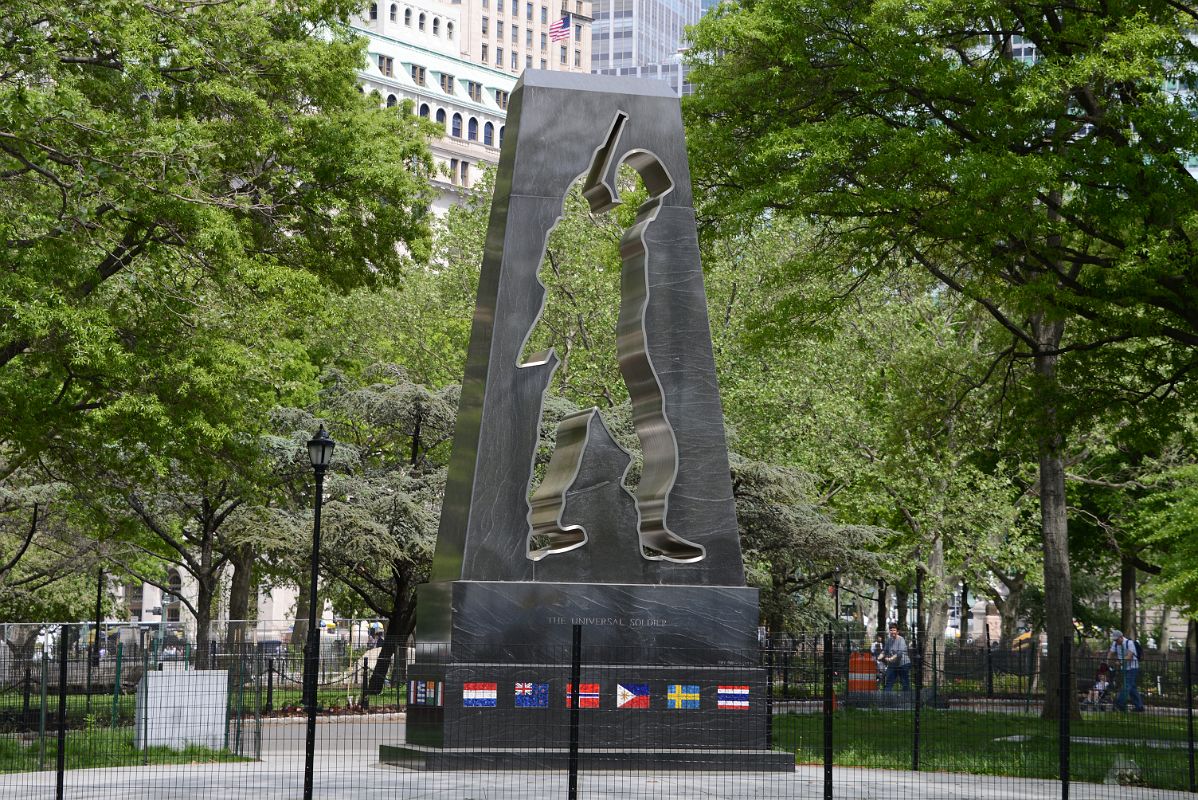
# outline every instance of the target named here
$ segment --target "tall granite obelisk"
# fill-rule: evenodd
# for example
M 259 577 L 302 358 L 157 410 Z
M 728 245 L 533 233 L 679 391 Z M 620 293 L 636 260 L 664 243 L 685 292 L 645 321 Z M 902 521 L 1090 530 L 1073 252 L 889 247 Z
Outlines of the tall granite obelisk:
M 431 581 L 419 588 L 417 613 L 417 659 L 408 672 L 420 681 L 420 701 L 409 698 L 408 742 L 444 756 L 437 764 L 468 766 L 504 750 L 513 725 L 523 745 L 552 746 L 552 726 L 532 727 L 528 715 L 513 714 L 510 725 L 494 725 L 495 715 L 510 713 L 514 682 L 528 681 L 529 664 L 562 663 L 575 626 L 582 626 L 582 661 L 688 674 L 715 710 L 716 679 L 747 688 L 753 716 L 764 713 L 764 680 L 757 661 L 758 592 L 745 586 L 723 424 L 712 350 L 679 102 L 666 85 L 657 81 L 527 70 L 512 93 L 497 179 Z M 530 499 L 544 396 L 559 360 L 552 351 L 521 358 L 547 299 L 539 275 L 548 235 L 561 216 L 566 193 L 579 178 L 592 212 L 607 211 L 618 204 L 616 173 L 622 164 L 637 170 L 649 194 L 621 241 L 622 269 L 617 351 L 643 455 L 642 473 L 633 492 L 623 484 L 631 456 L 614 441 L 595 408 L 562 421 L 547 473 Z M 735 748 L 765 755 L 764 722 L 757 728 L 713 714 L 705 724 L 670 733 L 669 741 L 683 748 Z M 661 709 L 650 706 L 633 727 L 596 727 L 583 738 L 589 747 L 630 748 L 662 741 L 663 727 L 670 725 L 661 688 Z M 485 710 L 474 704 L 474 691 L 484 691 Z M 487 682 L 474 683 L 480 665 L 486 665 Z M 549 692 L 559 708 L 565 686 Z M 479 712 L 493 715 L 480 725 Z

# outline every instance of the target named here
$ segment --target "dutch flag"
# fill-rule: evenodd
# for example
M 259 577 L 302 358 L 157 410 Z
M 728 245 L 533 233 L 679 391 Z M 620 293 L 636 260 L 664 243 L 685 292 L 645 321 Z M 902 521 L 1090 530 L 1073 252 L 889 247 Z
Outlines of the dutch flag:
M 463 686 L 463 707 L 497 707 L 497 684 L 492 682 L 465 682 Z

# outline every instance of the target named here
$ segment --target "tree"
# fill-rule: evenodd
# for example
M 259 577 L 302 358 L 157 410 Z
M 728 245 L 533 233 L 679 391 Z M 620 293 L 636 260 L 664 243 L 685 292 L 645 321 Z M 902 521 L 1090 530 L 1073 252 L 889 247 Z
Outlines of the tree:
M 354 76 L 364 54 L 345 21 L 356 6 L 336 0 L 300 5 L 251 0 L 232 3 L 19 1 L 6 5 L 0 36 L 0 261 L 0 405 L 7 410 L 2 481 L 44 454 L 65 464 L 87 462 L 71 452 L 87 442 L 104 442 L 119 462 L 138 454 L 156 470 L 211 441 L 215 449 L 245 433 L 237 424 L 255 413 L 229 413 L 235 405 L 253 405 L 272 392 L 284 396 L 307 376 L 278 321 L 317 317 L 323 291 L 397 283 L 412 259 L 427 253 L 430 161 L 427 124 L 410 114 L 379 107 L 360 96 Z
M 1196 45 L 1188 35 L 1198 9 L 1182 4 L 1075 4 L 1066 6 L 960 3 L 911 6 L 794 0 L 767 0 L 723 7 L 699 24 L 692 50 L 697 93 L 687 107 L 700 196 L 732 226 L 771 213 L 809 216 L 838 244 L 832 253 L 846 271 L 862 273 L 898 255 L 986 310 L 1011 338 L 1011 356 L 1031 365 L 1023 382 L 1023 426 L 1036 448 L 1050 659 L 1073 630 L 1065 489 L 1065 453 L 1071 428 L 1096 408 L 1170 395 L 1192 373 L 1198 336 L 1198 294 L 1192 290 L 1198 262 L 1193 243 L 1198 188 L 1185 167 L 1198 145 L 1193 93 L 1172 94 L 1169 80 L 1187 88 L 1198 84 Z M 1101 402 L 1085 408 L 1064 378 L 1078 361 L 1099 362 Z M 1173 342 L 1146 359 L 1138 341 Z M 1054 671 L 1044 714 L 1056 715 Z

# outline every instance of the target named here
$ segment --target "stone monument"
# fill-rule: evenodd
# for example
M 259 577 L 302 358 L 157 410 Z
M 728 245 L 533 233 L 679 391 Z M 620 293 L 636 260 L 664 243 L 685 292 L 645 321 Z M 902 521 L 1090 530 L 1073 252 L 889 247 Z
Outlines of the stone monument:
M 758 596 L 745 585 L 720 403 L 716 380 L 679 102 L 664 82 L 527 69 L 512 94 L 491 212 L 446 492 L 430 581 L 418 589 L 416 662 L 409 667 L 407 744 L 381 748 L 382 761 L 441 769 L 496 765 L 553 766 L 561 764 L 568 672 L 546 673 L 545 664 L 569 667 L 575 626 L 581 626 L 581 664 L 623 665 L 598 682 L 580 684 L 580 705 L 592 708 L 580 732 L 581 757 L 604 753 L 640 754 L 639 765 L 696 767 L 695 753 L 708 768 L 793 769 L 793 756 L 768 750 L 765 679 L 757 654 Z M 543 399 L 559 360 L 552 351 L 521 358 L 547 297 L 537 272 L 570 186 L 584 177 L 583 195 L 595 213 L 618 205 L 616 173 L 621 164 L 637 170 L 649 194 L 620 244 L 623 261 L 617 343 L 619 366 L 631 399 L 644 465 L 634 494 L 623 485 L 631 456 L 615 442 L 595 408 L 563 420 L 545 477 L 530 498 Z

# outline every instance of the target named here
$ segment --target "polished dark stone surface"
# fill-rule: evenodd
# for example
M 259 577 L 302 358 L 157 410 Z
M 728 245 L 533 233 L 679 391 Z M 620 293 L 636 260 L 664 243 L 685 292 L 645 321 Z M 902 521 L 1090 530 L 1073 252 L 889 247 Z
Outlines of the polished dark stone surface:
M 677 664 L 756 664 L 757 589 L 742 587 L 700 587 L 623 584 L 462 582 L 452 583 L 452 661 L 540 661 L 570 663 L 573 625 L 582 625 L 582 663 Z
M 678 98 L 653 81 L 528 70 L 512 94 L 491 215 L 447 489 L 434 560 L 433 581 L 611 580 L 613 571 L 620 582 L 743 586 L 743 573 L 697 241 Z M 619 538 L 620 560 L 587 554 L 600 540 L 588 531 L 611 526 L 613 513 L 595 504 L 572 511 L 572 522 L 588 532 L 588 541 L 577 549 L 530 558 L 529 492 L 543 397 L 558 360 L 552 352 L 521 363 L 524 344 L 546 300 L 538 275 L 547 234 L 559 218 L 565 193 L 580 176 L 589 175 L 586 190 L 593 207 L 609 207 L 614 201 L 615 171 L 625 160 L 640 171 L 652 196 L 625 238 L 619 340 L 620 367 L 633 398 L 634 417 L 646 460 L 630 536 Z M 584 477 L 588 485 L 619 484 L 624 469 L 601 452 L 593 460 L 609 470 Z M 617 508 L 618 530 L 625 530 L 627 513 Z

